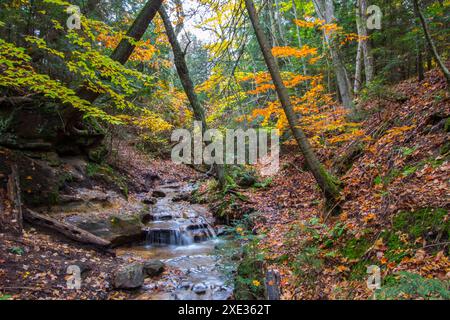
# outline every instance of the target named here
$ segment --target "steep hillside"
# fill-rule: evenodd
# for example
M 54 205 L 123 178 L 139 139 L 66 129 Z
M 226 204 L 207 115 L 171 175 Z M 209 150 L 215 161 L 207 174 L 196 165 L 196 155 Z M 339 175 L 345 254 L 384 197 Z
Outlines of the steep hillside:
M 288 151 L 281 161 L 282 169 L 266 190 L 246 192 L 252 203 L 243 205 L 258 211 L 255 230 L 264 237 L 255 241 L 264 254 L 256 259 L 261 259 L 267 268 L 277 268 L 282 276 L 283 299 L 315 299 L 368 299 L 373 293 L 366 286 L 368 265 L 376 265 L 381 268 L 382 290 L 377 292 L 379 297 L 402 298 L 427 296 L 429 288 L 435 288 L 434 294 L 448 296 L 448 284 L 450 265 L 448 260 L 450 223 L 448 211 L 450 204 L 449 124 L 450 106 L 445 82 L 436 70 L 428 73 L 425 81 L 418 83 L 414 80 L 406 81 L 392 88 L 384 88 L 373 94 L 369 100 L 360 104 L 360 115 L 365 118 L 363 125 L 365 136 L 360 140 L 340 147 L 340 157 L 323 159 L 343 173 L 344 194 L 341 200 L 342 213 L 337 216 L 322 212 L 321 194 L 311 174 L 303 170 L 303 160 L 296 150 Z M 416 279 L 410 275 L 399 277 L 400 270 L 418 274 L 425 278 Z M 422 292 L 417 292 L 417 286 L 408 287 L 414 281 L 424 285 Z M 447 282 L 428 283 L 426 279 L 439 279 Z

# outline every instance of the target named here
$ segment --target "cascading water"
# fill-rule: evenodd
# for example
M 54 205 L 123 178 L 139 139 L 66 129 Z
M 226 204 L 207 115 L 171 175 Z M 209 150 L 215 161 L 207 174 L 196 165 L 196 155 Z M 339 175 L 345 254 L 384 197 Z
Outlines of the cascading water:
M 214 230 L 202 217 L 194 219 L 180 219 L 168 220 L 166 215 L 164 220 L 157 220 L 152 222 L 150 226 L 146 230 L 146 238 L 145 245 L 153 245 L 157 246 L 166 245 L 188 245 L 209 240 L 216 237 Z
M 217 239 L 215 231 L 207 217 L 211 216 L 204 207 L 186 202 L 172 201 L 179 192 L 190 190 L 181 190 L 173 185 L 166 185 L 161 187 L 161 191 L 167 196 L 158 199 L 157 203 L 151 208 L 149 221 L 146 225 L 146 239 L 142 245 L 127 249 L 128 252 L 133 252 L 146 259 L 159 259 L 172 268 L 179 270 L 165 275 L 154 284 L 149 285 L 139 299 L 180 299 L 184 300 L 199 299 L 207 299 L 220 300 L 230 298 L 233 289 L 227 283 L 227 277 L 219 267 L 221 258 L 215 254 L 215 248 L 222 240 Z

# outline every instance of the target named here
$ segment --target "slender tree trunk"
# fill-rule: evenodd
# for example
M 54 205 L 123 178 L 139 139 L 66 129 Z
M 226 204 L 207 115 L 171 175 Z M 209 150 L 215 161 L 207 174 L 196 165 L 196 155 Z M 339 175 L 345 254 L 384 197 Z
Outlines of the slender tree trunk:
M 426 21 L 425 18 L 422 13 L 418 3 L 418 0 L 413 0 L 413 2 L 416 14 L 417 14 L 419 19 L 420 19 L 425 36 L 426 40 L 427 40 L 428 46 L 438 65 L 443 73 L 446 79 L 448 86 L 448 90 L 450 90 L 450 73 L 442 59 L 439 54 L 432 38 Z
M 135 46 L 127 39 L 132 37 L 136 42 L 140 40 L 156 14 L 163 1 L 161 0 L 149 0 L 145 5 L 127 32 L 127 38 L 122 39 L 111 55 L 111 59 L 123 64 L 125 64 L 133 52 Z M 81 122 L 83 116 L 83 112 L 70 106 L 64 113 L 64 119 L 66 122 L 66 127 L 70 128 Z M 77 91 L 77 95 L 81 98 L 92 103 L 100 96 L 100 94 L 91 90 L 88 87 L 84 86 Z
M 336 38 L 331 34 L 324 32 L 324 36 L 327 43 L 329 47 L 332 60 L 337 80 L 337 82 L 344 107 L 349 109 L 353 109 L 353 94 L 352 89 L 351 82 L 346 69 L 342 58 L 340 57 L 339 52 L 338 44 Z M 328 24 L 337 22 L 334 15 L 334 7 L 333 0 L 313 0 L 314 7 L 320 19 L 324 20 Z
M 164 6 L 161 6 L 158 11 L 163 21 L 167 35 L 173 51 L 174 57 L 174 62 L 181 82 L 184 90 L 187 96 L 194 114 L 194 118 L 202 123 L 202 129 L 204 133 L 207 129 L 207 126 L 204 109 L 200 103 L 194 89 L 194 85 L 189 73 L 185 58 L 185 54 L 182 50 L 178 41 L 174 30 Z M 216 164 L 215 168 L 218 180 L 221 185 L 225 185 L 225 177 L 223 165 Z
M 357 33 L 364 38 L 361 42 L 363 54 L 366 80 L 366 85 L 368 85 L 373 81 L 374 75 L 374 59 L 372 54 L 371 47 L 368 37 L 367 22 L 367 0 L 358 0 L 359 5 L 358 6 L 359 17 L 356 18 L 360 21 L 360 29 Z
M 300 48 L 303 47 L 303 42 L 301 37 L 300 30 L 299 26 L 296 23 L 296 30 L 298 42 L 298 44 Z M 301 59 L 303 71 L 303 74 L 306 75 L 308 74 L 305 58 L 303 56 Z M 292 7 L 294 15 L 294 17 L 297 21 L 298 17 L 297 9 L 296 7 L 295 0 L 292 0 Z
M 245 4 L 259 44 L 277 92 L 279 99 L 289 123 L 290 127 L 304 157 L 306 161 L 307 166 L 314 176 L 318 184 L 324 192 L 328 205 L 335 202 L 338 198 L 340 191 L 335 181 L 332 177 L 325 169 L 316 156 L 305 134 L 300 127 L 298 119 L 293 109 L 290 99 L 288 91 L 284 84 L 277 64 L 271 51 L 271 48 L 265 36 L 260 24 L 255 7 L 252 0 L 245 0 Z
M 425 78 L 423 60 L 422 48 L 420 42 L 420 41 L 421 40 L 417 39 L 417 58 L 416 56 L 417 62 L 417 67 L 418 81 L 420 82 L 424 80 Z
M 362 64 L 363 60 L 362 53 L 362 45 L 360 41 L 358 44 L 356 59 L 355 68 L 355 73 L 354 90 L 355 94 L 359 93 L 360 89 L 361 89 L 362 77 Z

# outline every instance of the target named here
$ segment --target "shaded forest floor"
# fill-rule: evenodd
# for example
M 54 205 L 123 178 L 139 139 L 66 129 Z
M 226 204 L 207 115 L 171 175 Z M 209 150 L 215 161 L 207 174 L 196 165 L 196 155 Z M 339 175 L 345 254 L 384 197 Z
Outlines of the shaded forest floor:
M 400 283 L 407 287 L 410 280 L 401 278 L 398 272 L 405 271 L 421 275 L 427 279 L 441 279 L 448 296 L 450 275 L 449 246 L 450 218 L 448 212 L 450 205 L 449 182 L 450 174 L 449 151 L 449 127 L 450 103 L 444 79 L 435 71 L 428 73 L 425 81 L 421 83 L 411 80 L 402 83 L 365 105 L 362 110 L 366 118 L 362 126 L 366 133 L 359 153 L 355 153 L 348 170 L 341 178 L 345 185 L 343 198 L 341 202 L 342 212 L 339 216 L 331 216 L 323 211 L 322 197 L 311 174 L 303 170 L 304 164 L 296 149 L 291 147 L 282 157 L 281 169 L 267 189 L 244 192 L 252 202 L 243 206 L 250 206 L 262 213 L 253 232 L 266 235 L 257 244 L 257 250 L 263 252 L 263 262 L 267 268 L 277 269 L 281 272 L 282 299 L 370 299 L 373 292 L 366 287 L 366 266 L 375 265 L 381 267 L 382 289 L 378 296 L 388 298 L 395 297 L 396 291 L 391 289 Z M 344 155 L 355 146 L 355 142 L 328 153 L 322 153 L 322 159 L 329 165 L 333 163 L 332 153 Z M 423 298 L 424 293 L 412 289 L 396 298 Z
M 112 283 L 115 270 L 122 266 L 138 261 L 139 257 L 126 257 L 116 256 L 114 250 L 106 251 L 77 243 L 48 230 L 37 229 L 25 224 L 25 228 L 21 237 L 0 233 L 0 299 L 127 299 L 134 298 L 133 291 L 120 290 L 114 289 Z M 127 197 L 132 203 L 136 195 L 133 190 L 147 184 L 146 177 L 151 177 L 153 186 L 148 190 L 148 194 L 160 184 L 169 183 L 177 181 L 188 181 L 197 177 L 196 172 L 184 166 L 175 165 L 169 160 L 152 159 L 128 144 L 117 145 L 117 155 L 108 159 L 108 164 L 122 174 L 126 178 L 131 190 Z M 81 265 L 82 285 L 80 290 L 67 290 L 67 269 L 69 265 Z M 92 189 L 107 192 L 111 190 L 111 185 L 105 184 L 101 181 L 96 181 L 97 185 Z M 152 282 L 172 271 L 170 267 L 166 267 L 164 273 L 157 278 L 144 280 Z M 130 209 L 125 206 L 118 211 Z

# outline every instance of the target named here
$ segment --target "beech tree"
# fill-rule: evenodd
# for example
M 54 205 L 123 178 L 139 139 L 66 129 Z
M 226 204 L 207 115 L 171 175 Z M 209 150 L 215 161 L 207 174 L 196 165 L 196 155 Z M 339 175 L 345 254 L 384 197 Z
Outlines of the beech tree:
M 155 16 L 163 1 L 164 0 L 149 0 L 145 5 L 129 29 L 125 37 L 120 42 L 111 55 L 111 59 L 122 64 L 126 63 L 133 52 L 135 46 L 131 41 L 139 41 L 142 37 Z M 68 106 L 64 112 L 64 117 L 66 126 L 70 132 L 74 130 L 77 131 L 76 126 L 80 124 L 83 116 L 83 112 L 70 106 Z M 86 86 L 82 86 L 77 92 L 77 94 L 80 98 L 92 103 L 100 96 L 100 93 L 93 91 Z
M 413 4 L 415 9 L 415 12 L 418 16 L 421 22 L 425 37 L 427 41 L 429 50 L 430 50 L 437 63 L 439 67 L 443 73 L 449 86 L 450 86 L 450 72 L 443 61 L 438 52 L 435 44 L 432 38 L 429 30 L 428 25 L 422 12 L 419 5 L 418 0 L 413 0 Z
M 342 100 L 344 106 L 349 109 L 353 107 L 353 94 L 350 79 L 349 77 L 343 61 L 339 53 L 338 44 L 333 34 L 324 31 L 325 40 L 329 48 L 335 73 L 336 75 L 337 83 Z M 314 6 L 317 14 L 320 19 L 325 21 L 325 23 L 330 24 L 336 21 L 334 14 L 334 5 L 332 0 L 313 0 Z
M 299 126 L 299 122 L 296 113 L 295 113 L 286 87 L 283 82 L 279 68 L 272 53 L 271 48 L 268 42 L 261 26 L 259 20 L 254 4 L 252 0 L 245 0 L 245 4 L 266 64 L 276 89 L 277 94 L 288 121 L 290 127 L 300 149 L 305 158 L 308 169 L 311 171 L 324 194 L 329 207 L 333 206 L 339 197 L 340 189 L 336 180 L 326 170 L 315 154 L 304 132 Z

